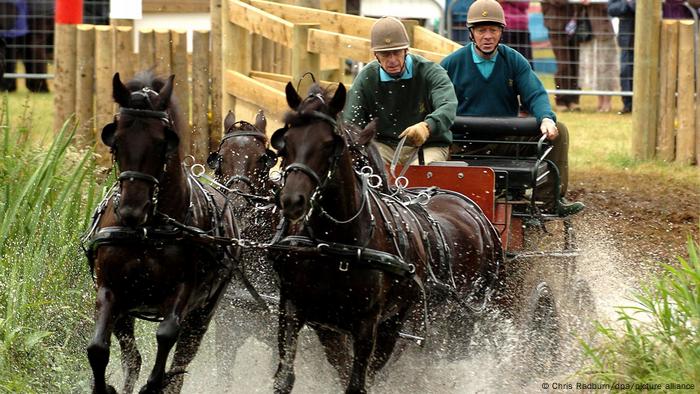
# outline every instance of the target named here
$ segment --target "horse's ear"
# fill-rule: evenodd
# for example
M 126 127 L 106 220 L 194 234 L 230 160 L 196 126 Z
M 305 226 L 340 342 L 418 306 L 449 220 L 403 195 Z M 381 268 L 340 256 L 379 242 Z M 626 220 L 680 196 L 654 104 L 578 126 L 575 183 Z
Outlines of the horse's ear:
M 263 110 L 261 110 L 256 114 L 255 123 L 255 127 L 260 131 L 264 133 L 266 129 L 267 121 L 266 122 L 266 117 Z
M 347 91 L 343 83 L 339 83 L 338 87 L 329 105 L 331 112 L 333 116 L 337 115 L 343 108 L 345 104 Z
M 296 110 L 302 102 L 301 98 L 293 86 L 289 81 L 285 88 L 287 102 L 289 106 L 292 110 Z
M 233 111 L 229 110 L 229 111 L 226 116 L 224 122 L 224 131 L 226 134 L 233 125 L 234 125 L 235 121 L 235 115 Z
M 115 134 L 117 127 L 116 120 L 104 126 L 101 134 L 101 138 L 104 144 L 109 147 L 113 149 L 115 142 Z
M 121 107 L 128 107 L 130 98 L 130 92 L 122 82 L 118 72 L 113 75 L 113 97 L 116 103 Z
M 377 127 L 379 118 L 375 118 L 367 124 L 363 130 L 359 133 L 358 140 L 358 144 L 365 146 L 371 142 L 375 137 L 377 133 Z
M 158 98 L 159 98 L 158 102 L 156 106 L 156 110 L 163 111 L 168 108 L 173 90 L 174 86 L 174 80 L 175 76 L 173 73 L 168 79 L 166 83 L 163 87 L 158 94 Z

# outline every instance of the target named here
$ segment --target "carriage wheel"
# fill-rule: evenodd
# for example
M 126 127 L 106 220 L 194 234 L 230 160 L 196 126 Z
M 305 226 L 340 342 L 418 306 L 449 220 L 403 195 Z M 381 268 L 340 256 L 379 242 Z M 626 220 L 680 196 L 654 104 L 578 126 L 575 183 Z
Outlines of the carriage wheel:
M 531 366 L 530 373 L 536 376 L 542 376 L 555 370 L 558 365 L 559 358 L 560 336 L 559 319 L 554 297 L 550 286 L 544 281 L 537 285 L 530 296 L 527 308 L 526 319 L 524 323 L 524 361 Z

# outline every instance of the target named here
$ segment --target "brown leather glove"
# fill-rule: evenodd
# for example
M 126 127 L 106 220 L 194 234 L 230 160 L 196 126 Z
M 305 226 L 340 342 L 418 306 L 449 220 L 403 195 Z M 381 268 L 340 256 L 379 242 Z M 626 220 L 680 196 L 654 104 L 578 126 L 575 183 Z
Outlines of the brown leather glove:
M 408 127 L 399 135 L 399 138 L 407 137 L 407 143 L 412 146 L 418 147 L 423 145 L 430 135 L 430 131 L 427 123 L 423 121 Z

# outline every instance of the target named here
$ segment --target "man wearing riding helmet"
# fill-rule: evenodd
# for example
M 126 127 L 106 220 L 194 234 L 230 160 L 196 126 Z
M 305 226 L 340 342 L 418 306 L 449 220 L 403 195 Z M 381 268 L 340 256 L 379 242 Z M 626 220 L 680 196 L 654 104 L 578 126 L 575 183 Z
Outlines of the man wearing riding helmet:
M 437 64 L 417 55 L 408 53 L 409 38 L 403 23 L 395 17 L 383 17 L 374 24 L 371 31 L 371 48 L 376 59 L 365 66 L 356 77 L 349 92 L 343 115 L 344 120 L 363 127 L 373 119 L 378 118 L 376 142 L 383 160 L 390 163 L 401 138 L 406 137 L 406 144 L 400 153 L 399 162 L 404 164 L 418 164 L 417 158 L 406 163 L 410 157 L 414 157 L 417 150 L 422 147 L 425 163 L 448 160 L 449 154 L 449 147 L 452 141 L 451 126 L 455 116 L 457 102 L 452 84 L 445 71 Z
M 519 53 L 506 45 L 500 43 L 503 31 L 506 26 L 503 9 L 496 0 L 477 0 L 468 9 L 467 24 L 472 42 L 452 53 L 441 62 L 453 83 L 458 101 L 457 115 L 462 116 L 478 116 L 511 117 L 518 116 L 520 103 L 526 111 L 536 118 L 541 131 L 554 146 L 549 158 L 558 166 L 561 179 L 560 196 L 555 196 L 555 182 L 551 179 L 536 189 L 537 199 L 545 203 L 545 209 L 564 217 L 581 211 L 585 206 L 579 202 L 567 202 L 564 198 L 568 184 L 568 130 L 563 124 L 557 123 L 546 91 L 527 60 Z M 478 151 L 498 155 L 514 155 L 512 146 L 498 144 L 485 146 Z

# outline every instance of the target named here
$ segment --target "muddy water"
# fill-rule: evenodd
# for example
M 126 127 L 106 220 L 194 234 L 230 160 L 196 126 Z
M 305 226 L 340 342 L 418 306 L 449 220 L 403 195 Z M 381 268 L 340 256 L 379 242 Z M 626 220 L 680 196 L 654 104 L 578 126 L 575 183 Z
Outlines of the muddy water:
M 559 361 L 556 369 L 547 375 L 531 376 L 532 362 L 521 355 L 523 340 L 522 330 L 510 320 L 490 314 L 483 324 L 477 325 L 474 338 L 465 351 L 466 356 L 458 360 L 450 360 L 440 356 L 440 344 L 427 351 L 409 342 L 404 353 L 380 374 L 369 392 L 383 394 L 428 393 L 467 393 L 542 392 L 542 383 L 582 381 L 573 374 L 583 364 L 578 338 L 590 338 L 589 324 L 595 319 L 609 323 L 615 320 L 615 306 L 630 304 L 627 298 L 640 281 L 640 272 L 628 261 L 624 261 L 622 254 L 612 246 L 613 234 L 608 234 L 604 225 L 592 223 L 577 223 L 577 244 L 582 252 L 576 261 L 573 279 L 584 279 L 591 291 L 594 302 L 594 313 L 581 317 L 565 301 L 572 283 L 570 279 L 560 280 L 565 275 L 556 276 L 562 268 L 554 262 L 542 273 L 551 279 L 557 298 L 562 330 Z M 271 393 L 277 355 L 276 345 L 264 342 L 252 337 L 245 339 L 232 361 L 223 366 L 217 361 L 223 352 L 215 347 L 216 325 L 212 326 L 185 380 L 184 393 Z M 326 360 L 319 344 L 312 331 L 303 329 L 295 366 L 296 378 L 294 393 L 338 393 L 343 391 L 335 371 Z M 121 383 L 117 348 L 112 350 L 114 357 L 110 365 L 112 383 Z M 144 351 L 144 365 L 140 380 L 145 381 L 153 359 L 152 351 Z M 148 347 L 146 339 L 153 338 L 155 327 L 140 329 L 139 342 Z M 225 349 L 223 354 L 231 354 L 231 349 Z

